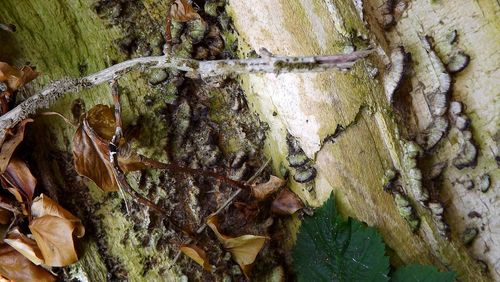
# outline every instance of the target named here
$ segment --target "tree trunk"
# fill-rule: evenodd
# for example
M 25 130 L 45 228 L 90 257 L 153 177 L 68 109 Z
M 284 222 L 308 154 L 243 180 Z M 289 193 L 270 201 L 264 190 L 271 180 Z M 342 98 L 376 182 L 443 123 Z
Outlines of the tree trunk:
M 498 145 L 499 105 L 497 88 L 499 84 L 498 55 L 492 42 L 498 42 L 499 36 L 498 5 L 487 1 L 464 4 L 428 1 L 424 3 L 404 2 L 394 3 L 397 25 L 388 31 L 382 29 L 385 2 L 377 1 L 347 3 L 340 1 L 267 1 L 258 3 L 236 0 L 231 0 L 230 5 L 236 27 L 246 45 L 242 50 L 257 50 L 263 46 L 272 53 L 289 55 L 338 53 L 368 44 L 376 47 L 379 54 L 379 59 L 359 64 L 353 71 L 346 73 L 259 75 L 248 75 L 242 80 L 250 104 L 270 126 L 266 151 L 272 156 L 276 170 L 287 155 L 286 136 L 290 134 L 297 139 L 307 156 L 314 159 L 318 175 L 313 183 L 305 185 L 292 183 L 293 189 L 310 205 L 319 206 L 333 190 L 345 213 L 377 227 L 394 253 L 391 257 L 393 264 L 407 264 L 412 262 L 431 263 L 457 271 L 462 280 L 481 279 L 487 280 L 488 275 L 481 275 L 476 259 L 487 262 L 490 276 L 497 280 L 500 272 L 498 229 Z M 445 208 L 445 220 L 451 227 L 451 237 L 449 241 L 441 236 L 431 213 L 418 202 L 409 184 L 402 188 L 412 198 L 421 221 L 420 230 L 414 234 L 399 215 L 392 197 L 383 191 L 384 171 L 394 168 L 400 172 L 402 178 L 411 181 L 406 165 L 402 141 L 411 139 L 433 122 L 424 94 L 436 88 L 439 73 L 421 42 L 423 35 L 434 36 L 436 53 L 446 62 L 454 48 L 465 50 L 471 59 L 470 65 L 463 71 L 453 77 L 452 100 L 462 101 L 471 120 L 473 136 L 480 152 L 477 165 L 459 170 L 451 164 L 459 149 L 456 132 L 451 131 L 433 150 L 427 150 L 419 165 L 424 177 L 424 189 L 432 189 L 428 183 L 430 167 L 439 162 L 446 162 L 447 166 L 442 177 L 443 181 L 434 187 Z M 370 75 L 375 64 L 382 73 L 388 73 L 383 64 L 389 62 L 391 51 L 402 45 L 411 55 L 411 68 L 406 78 L 410 87 L 400 87 L 392 105 L 387 100 L 381 75 L 375 80 Z M 488 173 L 491 180 L 490 189 L 482 194 L 478 188 L 468 191 L 455 183 L 460 176 L 469 175 L 473 179 Z M 468 249 L 461 241 L 462 234 L 467 227 L 481 228 L 479 236 Z M 452 47 L 446 36 L 455 29 L 458 33 L 458 47 Z M 406 4 L 406 9 L 398 12 Z
M 238 33 L 239 55 L 244 58 L 262 47 L 277 55 L 324 55 L 348 52 L 354 49 L 375 48 L 376 53 L 347 72 L 328 72 L 317 74 L 289 74 L 241 75 L 241 82 L 248 105 L 268 127 L 264 147 L 265 156 L 272 158 L 273 170 L 277 176 L 284 166 L 291 171 L 290 187 L 308 206 L 319 207 L 333 190 L 342 213 L 366 222 L 379 230 L 388 246 L 391 263 L 396 266 L 412 263 L 426 263 L 457 272 L 460 280 L 500 280 L 500 226 L 498 211 L 500 124 L 498 92 L 500 81 L 498 44 L 500 40 L 499 4 L 488 0 L 463 3 L 430 0 L 420 3 L 399 1 L 392 6 L 380 1 L 339 1 L 335 0 L 261 1 L 229 0 L 226 9 Z M 0 22 L 14 23 L 19 29 L 14 34 L 1 33 L 0 60 L 19 65 L 31 61 L 43 75 L 25 92 L 26 96 L 52 80 L 67 76 L 80 77 L 136 55 L 160 54 L 166 1 L 153 0 L 133 1 L 117 6 L 118 1 L 71 1 L 3 0 L 1 6 Z M 127 278 L 132 281 L 180 280 L 186 269 L 171 267 L 177 246 L 164 242 L 172 240 L 179 244 L 179 238 L 165 234 L 171 231 L 154 214 L 137 209 L 128 217 L 117 194 L 104 194 L 93 183 L 81 180 L 72 169 L 71 140 L 75 129 L 54 117 L 38 117 L 28 141 L 37 146 L 32 161 L 37 164 L 44 187 L 66 207 L 82 217 L 90 229 L 82 248 L 80 261 L 67 269 L 67 276 L 89 281 Z M 175 160 L 178 156 L 168 154 L 168 146 L 175 146 L 179 124 L 175 124 L 181 105 L 199 105 L 185 100 L 194 95 L 174 93 L 174 82 L 162 88 L 151 88 L 147 80 L 154 79 L 134 71 L 119 80 L 124 93 L 123 104 L 125 124 L 143 126 L 136 145 L 144 154 L 163 160 Z M 470 56 L 470 64 L 462 71 L 454 74 L 450 99 L 463 102 L 466 116 L 470 119 L 473 144 L 479 152 L 476 164 L 457 168 L 454 161 L 464 144 L 463 132 L 455 128 L 455 117 L 450 114 L 438 115 L 450 121 L 450 129 L 438 143 L 419 157 L 416 168 L 411 165 L 412 158 L 404 148 L 410 140 L 420 141 L 424 147 L 428 142 L 420 138 L 439 117 L 432 112 L 435 105 L 429 99 L 440 86 L 440 63 L 433 54 L 446 63 L 460 49 Z M 102 86 L 63 96 L 50 109 L 78 120 L 77 104 L 83 104 L 88 109 L 98 103 L 109 104 L 111 100 L 108 87 Z M 255 121 L 249 112 L 237 126 L 229 122 L 233 116 L 224 114 L 236 96 L 209 88 L 203 93 L 210 102 L 212 120 L 218 123 L 217 131 L 230 130 Z M 397 189 L 408 197 L 420 220 L 420 227 L 415 233 L 400 215 L 394 200 L 394 193 L 384 191 L 384 174 L 390 170 L 398 171 Z M 128 176 L 133 185 L 143 187 L 157 200 L 169 201 L 171 194 L 159 188 L 171 179 L 155 171 Z M 403 79 L 390 102 L 387 93 L 396 64 L 389 56 L 399 45 L 412 55 Z M 286 158 L 292 150 L 304 151 L 317 173 L 314 180 L 302 184 L 294 180 L 301 169 L 291 168 Z M 218 146 L 227 160 L 243 146 L 257 147 L 259 127 L 232 140 L 222 138 Z M 477 227 L 480 235 L 467 247 L 462 240 L 464 230 Z M 444 220 L 451 231 L 443 230 L 442 217 L 429 207 L 429 203 L 442 203 L 445 209 Z M 438 181 L 431 179 L 431 169 L 443 161 L 446 166 Z M 197 210 L 203 203 L 192 203 L 188 200 L 199 196 L 194 192 L 188 192 L 186 209 Z M 394 15 L 397 23 L 387 31 L 381 27 L 388 14 Z M 483 193 L 478 188 L 485 173 L 490 177 L 489 189 Z M 477 184 L 469 191 L 461 184 L 465 175 Z M 286 224 L 293 235 L 296 231 L 299 221 L 295 218 Z M 422 42 L 425 35 L 433 36 L 434 42 L 430 49 Z M 412 175 L 416 170 L 422 172 L 421 190 Z M 232 33 L 223 33 L 226 46 L 232 39 Z M 160 113 L 167 103 L 169 122 Z M 457 30 L 458 38 L 451 44 L 449 34 Z M 176 97 L 181 97 L 178 104 L 168 104 Z M 422 193 L 430 194 L 429 199 L 422 200 Z M 255 157 L 266 158 L 256 149 Z M 482 272 L 481 261 L 489 267 Z M 289 249 L 293 244 L 291 240 L 285 243 Z

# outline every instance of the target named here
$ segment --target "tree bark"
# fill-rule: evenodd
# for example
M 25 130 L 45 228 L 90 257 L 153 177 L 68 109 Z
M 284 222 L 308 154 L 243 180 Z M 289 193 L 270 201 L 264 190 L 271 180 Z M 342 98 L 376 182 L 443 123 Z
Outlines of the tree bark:
M 375 0 L 350 2 L 333 0 L 260 1 L 229 0 L 226 7 L 239 34 L 240 57 L 244 57 L 262 47 L 277 55 L 330 55 L 373 46 L 378 52 L 348 72 L 328 72 L 317 74 L 289 74 L 241 75 L 248 104 L 269 127 L 266 135 L 265 154 L 273 159 L 273 170 L 277 173 L 283 165 L 295 175 L 287 160 L 290 140 L 296 140 L 317 171 L 316 179 L 305 184 L 290 179 L 291 188 L 310 206 L 319 207 L 333 190 L 342 213 L 364 221 L 378 228 L 388 246 L 392 264 L 426 263 L 457 272 L 460 280 L 500 280 L 500 227 L 498 194 L 500 174 L 498 167 L 500 124 L 498 92 L 500 81 L 498 45 L 500 41 L 499 5 L 490 1 L 458 3 L 448 1 L 404 2 L 408 7 L 400 13 L 394 12 L 398 23 L 388 31 L 382 28 L 384 2 Z M 122 210 L 122 200 L 116 195 L 106 195 L 91 183 L 85 182 L 71 172 L 71 139 L 75 129 L 53 117 L 38 117 L 30 142 L 37 141 L 44 150 L 36 150 L 34 158 L 40 170 L 50 171 L 53 179 L 44 181 L 54 186 L 53 196 L 95 228 L 84 244 L 80 261 L 69 269 L 69 276 L 89 281 L 126 277 L 132 281 L 181 280 L 182 270 L 176 267 L 170 268 L 176 249 L 168 244 L 159 244 L 167 230 L 160 228 L 148 235 L 148 225 L 157 219 L 149 214 L 126 216 Z M 112 17 L 98 17 L 91 1 L 26 1 L 4 0 L 0 6 L 0 22 L 14 23 L 19 28 L 15 34 L 1 33 L 0 60 L 20 66 L 30 60 L 44 75 L 30 86 L 26 95 L 55 79 L 84 76 L 127 58 L 118 46 L 133 35 L 140 44 L 153 43 L 161 34 L 166 5 L 165 1 L 147 0 L 134 2 L 137 26 L 126 30 L 114 27 Z M 433 121 L 424 95 L 439 85 L 438 73 L 421 40 L 424 35 L 433 36 L 436 53 L 444 61 L 458 49 L 462 49 L 472 58 L 465 70 L 453 76 L 451 99 L 463 102 L 466 106 L 465 114 L 471 119 L 473 139 L 480 153 L 476 166 L 457 169 L 452 162 L 459 149 L 457 133 L 453 130 L 419 160 L 418 165 L 424 176 L 424 188 L 428 188 L 430 170 L 437 162 L 447 163 L 437 192 L 445 208 L 444 219 L 451 229 L 450 240 L 443 237 L 427 204 L 421 204 L 415 191 L 409 188 L 411 180 L 407 167 L 408 157 L 403 148 L 406 141 L 414 139 Z M 149 131 L 138 140 L 142 152 L 161 160 L 169 159 L 164 149 L 169 144 L 168 127 L 144 102 L 146 95 L 160 99 L 164 94 L 152 91 L 144 75 L 134 72 L 119 80 L 124 92 L 123 107 L 125 124 L 132 124 L 140 115 Z M 401 184 L 422 222 L 415 234 L 398 212 L 393 195 L 384 191 L 383 175 L 390 169 L 399 171 Z M 395 94 L 395 104 L 387 100 L 383 79 L 393 49 L 403 45 L 412 58 L 405 82 Z M 108 86 L 101 86 L 65 96 L 50 109 L 71 117 L 74 101 L 78 99 L 89 109 L 92 105 L 111 102 Z M 489 175 L 491 183 L 487 193 L 456 186 L 457 179 L 466 174 L 473 180 L 485 174 Z M 467 248 L 462 241 L 462 233 L 468 226 L 480 229 L 478 237 Z M 449 44 L 446 36 L 455 29 L 459 33 L 458 43 Z M 160 173 L 153 172 L 146 184 L 159 183 Z M 296 218 L 288 223 L 291 234 L 296 232 L 299 222 Z M 485 274 L 476 260 L 484 261 L 489 269 Z M 57 158 L 47 162 L 52 156 L 50 152 L 57 151 Z M 132 175 L 130 179 L 139 181 L 140 175 Z M 374 67 L 380 71 L 374 78 Z
M 343 212 L 377 227 L 393 253 L 391 257 L 393 264 L 431 263 L 456 271 L 462 280 L 479 280 L 499 279 L 500 267 L 498 237 L 498 190 L 499 186 L 498 147 L 499 103 L 498 99 L 499 57 L 495 50 L 499 37 L 498 4 L 486 1 L 470 3 L 392 1 L 408 7 L 397 16 L 397 25 L 388 31 L 382 29 L 384 1 L 276 1 L 251 2 L 240 0 L 229 0 L 230 6 L 237 29 L 246 46 L 240 43 L 244 52 L 266 47 L 271 53 L 291 55 L 336 53 L 366 44 L 378 46 L 379 57 L 359 64 L 353 71 L 346 73 L 245 75 L 243 81 L 250 104 L 270 126 L 267 153 L 273 157 L 275 169 L 287 161 L 287 133 L 296 138 L 307 156 L 315 160 L 315 166 L 318 172 L 315 182 L 305 185 L 293 182 L 292 187 L 309 205 L 318 206 L 334 191 Z M 391 196 L 383 191 L 382 179 L 386 170 L 394 168 L 407 178 L 402 141 L 411 139 L 434 121 L 428 119 L 430 105 L 420 103 L 424 92 L 436 87 L 439 75 L 421 41 L 424 35 L 434 36 L 436 53 L 446 62 L 453 51 L 445 36 L 455 29 L 459 35 L 458 47 L 471 56 L 470 66 L 453 77 L 452 100 L 462 101 L 471 120 L 473 136 L 480 152 L 477 167 L 459 170 L 451 164 L 458 151 L 456 136 L 452 131 L 434 149 L 427 152 L 418 165 L 426 179 L 431 166 L 444 161 L 447 165 L 442 177 L 444 181 L 439 184 L 440 201 L 445 203 L 445 220 L 451 227 L 451 238 L 448 242 L 440 235 L 430 211 L 418 202 L 408 185 L 404 188 L 413 201 L 422 222 L 419 231 L 414 234 L 400 216 Z M 397 46 L 403 46 L 411 55 L 411 73 L 406 78 L 413 87 L 403 87 L 395 94 L 405 102 L 392 104 L 386 100 L 381 74 L 374 80 L 370 75 L 374 65 L 383 73 L 387 73 L 384 65 L 390 62 L 390 54 Z M 453 184 L 460 176 L 469 175 L 474 179 L 488 173 L 491 179 L 490 190 L 482 194 L 476 187 L 472 192 Z M 463 231 L 470 226 L 480 228 L 479 236 L 469 248 L 465 247 L 461 240 Z M 486 262 L 490 273 L 482 275 L 476 259 Z M 481 218 L 470 216 L 474 210 Z

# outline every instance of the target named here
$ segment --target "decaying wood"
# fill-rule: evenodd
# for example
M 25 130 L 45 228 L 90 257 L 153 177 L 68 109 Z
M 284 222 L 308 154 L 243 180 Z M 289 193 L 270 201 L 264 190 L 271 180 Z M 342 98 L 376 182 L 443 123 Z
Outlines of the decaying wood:
M 467 195 L 467 201 L 460 200 L 464 191 L 455 192 L 449 184 L 457 175 L 470 173 L 469 169 L 462 171 L 448 167 L 443 174 L 444 186 L 432 191 L 432 198 L 438 197 L 444 204 L 444 216 L 440 214 L 438 222 L 426 205 L 417 205 L 418 199 L 411 199 L 422 222 L 418 232 L 414 235 L 399 216 L 393 199 L 383 194 L 381 180 L 386 170 L 395 169 L 401 172 L 406 186 L 418 175 L 425 182 L 428 177 L 426 168 L 429 164 L 419 163 L 415 170 L 404 170 L 416 159 L 407 158 L 403 151 L 404 139 L 415 139 L 415 131 L 423 131 L 432 119 L 415 122 L 411 104 L 398 110 L 409 117 L 402 120 L 391 118 L 394 109 L 386 100 L 384 91 L 377 80 L 370 79 L 371 65 L 365 64 L 349 75 L 329 74 L 288 74 L 280 77 L 247 75 L 243 79 L 250 104 L 270 126 L 269 141 L 275 169 L 279 169 L 281 162 L 287 163 L 284 157 L 290 153 L 285 144 L 287 132 L 297 139 L 306 155 L 313 160 L 318 173 L 315 180 L 305 184 L 293 183 L 292 188 L 308 205 L 319 206 L 334 190 L 343 212 L 378 227 L 387 243 L 403 263 L 421 262 L 444 266 L 457 271 L 461 279 L 487 280 L 498 275 L 498 251 L 493 252 L 491 248 L 497 248 L 498 218 L 493 211 L 498 205 L 498 193 L 473 191 Z M 383 30 L 390 27 L 379 24 L 374 13 L 388 1 L 359 1 L 346 5 L 338 1 L 270 1 L 249 3 L 242 0 L 230 0 L 230 5 L 235 16 L 235 26 L 251 49 L 256 50 L 264 44 L 271 52 L 281 52 L 290 55 L 315 52 L 326 52 L 345 48 L 362 38 L 380 48 L 381 61 L 388 64 L 391 52 L 402 45 L 411 56 L 409 74 L 415 91 L 431 91 L 439 88 L 444 69 L 435 69 L 421 41 L 422 36 L 431 35 L 436 39 L 436 57 L 442 67 L 447 64 L 447 57 L 438 58 L 445 49 L 443 41 L 447 33 L 457 29 L 460 37 L 465 32 L 463 46 L 455 46 L 455 53 L 461 48 L 467 50 L 471 62 L 464 71 L 456 75 L 452 95 L 464 99 L 475 111 L 476 115 L 471 122 L 481 128 L 482 146 L 485 168 L 474 171 L 474 175 L 487 172 L 492 175 L 497 165 L 494 160 L 498 145 L 493 140 L 498 129 L 491 128 L 498 123 L 498 115 L 494 116 L 499 103 L 493 101 L 495 96 L 494 85 L 498 86 L 498 57 L 490 47 L 487 52 L 481 51 L 490 39 L 498 43 L 498 20 L 493 20 L 499 9 L 492 3 L 481 1 L 467 5 L 429 1 L 422 5 L 402 0 L 382 16 L 394 13 L 391 32 Z M 459 238 L 466 225 L 480 223 L 486 227 L 469 249 L 478 249 L 471 255 Z M 422 113 L 427 112 L 432 117 L 426 100 L 409 93 L 406 85 L 398 94 L 400 99 L 418 104 Z M 431 164 L 446 160 L 451 161 L 456 155 L 451 148 L 437 154 L 427 151 L 422 158 L 435 157 Z M 479 206 L 486 218 L 480 220 L 468 218 L 467 212 Z M 451 242 L 446 241 L 442 228 L 446 223 L 451 226 Z M 483 273 L 477 259 L 488 262 L 489 270 Z M 474 28 L 469 27 L 468 19 L 479 13 L 486 16 L 474 18 Z M 480 72 L 485 82 L 479 86 L 472 78 L 478 78 Z M 435 150 L 441 148 L 443 142 L 453 142 L 444 138 L 436 144 Z M 444 108 L 437 112 L 441 119 L 447 119 Z M 371 62 L 383 73 L 387 66 Z M 479 28 L 481 21 L 488 29 Z M 484 58 L 475 64 L 475 57 Z M 389 90 L 397 88 L 398 80 Z M 444 28 L 441 21 L 448 22 Z M 484 251 L 485 242 L 489 251 Z M 498 179 L 497 172 L 493 178 Z

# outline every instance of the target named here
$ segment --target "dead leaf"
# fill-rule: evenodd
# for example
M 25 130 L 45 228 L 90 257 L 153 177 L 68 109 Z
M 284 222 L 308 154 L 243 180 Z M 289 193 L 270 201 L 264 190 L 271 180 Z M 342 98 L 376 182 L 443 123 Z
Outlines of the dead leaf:
M 199 14 L 195 11 L 193 7 L 189 4 L 187 0 L 174 0 L 176 1 L 171 4 L 170 14 L 172 18 L 173 19 L 179 22 L 186 22 L 200 18 Z
M 42 193 L 42 194 L 33 201 L 31 208 L 31 215 L 35 218 L 42 217 L 48 215 L 57 217 L 65 219 L 69 221 L 75 225 L 75 235 L 79 238 L 83 237 L 85 233 L 85 229 L 80 219 L 69 212 L 47 196 Z
M 219 240 L 223 245 L 225 249 L 229 251 L 232 255 L 233 259 L 238 263 L 246 277 L 250 277 L 251 266 L 255 260 L 258 254 L 262 248 L 265 242 L 269 238 L 264 236 L 248 235 L 244 235 L 234 238 L 221 234 L 218 229 L 218 218 L 214 215 L 210 215 L 207 220 L 207 224 L 212 230 L 216 235 Z
M 19 69 L 15 68 L 4 62 L 0 62 L 0 81 L 6 83 L 9 92 L 12 93 L 29 82 L 36 78 L 40 74 L 36 72 L 30 67 L 26 66 L 19 70 Z
M 5 225 L 10 223 L 12 217 L 12 213 L 9 211 L 2 208 L 0 208 L 0 224 Z
M 271 211 L 279 215 L 290 215 L 303 208 L 304 206 L 301 200 L 297 196 L 297 195 L 292 192 L 288 189 L 283 189 L 277 196 L 273 201 L 271 207 Z
M 214 270 L 214 266 L 210 265 L 209 261 L 204 250 L 195 245 L 182 245 L 180 249 L 180 251 L 192 259 L 201 266 L 207 271 L 211 272 Z
M 15 199 L 19 202 L 21 203 L 24 202 L 23 196 L 21 194 L 18 189 L 10 187 L 9 188 L 5 188 L 13 195 L 14 195 Z
M 114 111 L 111 107 L 104 105 L 96 105 L 85 115 L 73 138 L 73 156 L 76 170 L 79 174 L 88 178 L 95 182 L 100 188 L 107 192 L 118 191 L 119 187 L 114 174 L 113 166 L 109 160 L 109 143 L 115 131 L 115 122 Z M 118 162 L 121 169 L 125 172 L 144 169 L 146 167 L 141 161 L 139 156 L 129 150 L 127 145 L 124 141 L 120 143 Z
M 34 219 L 30 222 L 29 227 L 38 246 L 42 254 L 46 265 L 53 266 L 65 266 L 73 263 L 78 260 L 74 245 L 73 234 L 79 238 L 84 235 L 85 230 L 80 220 L 51 199 L 43 194 L 42 194 L 34 200 L 31 209 L 31 213 Z
M 25 119 L 18 124 L 15 128 L 15 130 L 11 137 L 5 140 L 4 144 L 1 144 L 0 155 L 0 173 L 4 172 L 15 150 L 19 144 L 23 141 L 25 128 L 27 123 L 33 122 L 33 119 Z
M 41 267 L 34 264 L 20 253 L 13 248 L 6 244 L 0 244 L 0 274 L 5 277 L 11 280 L 18 282 L 33 282 L 31 281 L 43 282 L 56 281 L 55 277 Z
M 23 195 L 25 199 L 29 202 L 32 200 L 37 182 L 35 178 L 31 173 L 25 162 L 18 158 L 14 157 L 10 161 L 5 171 L 1 176 L 2 180 L 4 180 L 8 185 L 16 189 L 19 193 Z M 9 191 L 15 195 L 17 200 L 18 197 L 12 190 L 10 187 Z
M 9 232 L 4 240 L 5 244 L 6 243 L 23 255 L 36 265 L 40 265 L 40 264 L 44 263 L 44 259 L 36 242 L 20 232 L 18 227 L 16 227 Z
M 269 196 L 273 194 L 278 191 L 278 189 L 286 184 L 286 181 L 276 176 L 272 175 L 271 175 L 269 180 L 267 182 L 259 184 L 253 185 L 251 187 L 252 194 L 256 199 L 260 201 L 265 200 Z
M 73 233 L 75 226 L 72 222 L 66 219 L 54 216 L 47 215 L 32 220 L 29 227 L 43 255 L 46 265 L 61 267 L 71 264 L 77 261 L 78 259 L 74 246 Z

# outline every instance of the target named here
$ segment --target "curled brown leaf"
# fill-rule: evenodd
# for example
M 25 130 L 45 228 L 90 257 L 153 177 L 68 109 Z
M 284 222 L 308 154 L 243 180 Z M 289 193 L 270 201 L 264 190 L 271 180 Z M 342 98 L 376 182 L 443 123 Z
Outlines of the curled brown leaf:
M 66 219 L 50 215 L 46 215 L 35 219 L 30 222 L 29 227 L 43 255 L 46 265 L 61 267 L 71 264 L 77 261 L 78 259 L 74 246 L 73 236 L 73 232 L 75 229 L 75 225 L 70 221 Z
M 2 181 L 7 184 L 6 187 L 13 187 L 8 189 L 16 198 L 19 202 L 19 197 L 16 192 L 16 191 L 22 195 L 24 199 L 29 202 L 32 200 L 37 182 L 35 177 L 31 173 L 25 162 L 18 158 L 14 157 L 9 162 L 5 171 L 1 176 Z
M 193 7 L 189 4 L 187 0 L 174 0 L 174 1 L 171 6 L 170 13 L 171 17 L 175 20 L 179 22 L 187 22 L 196 19 L 200 18 L 199 14 L 195 11 Z
M 31 215 L 35 218 L 42 217 L 48 215 L 57 217 L 65 219 L 71 222 L 75 227 L 75 235 L 79 238 L 83 237 L 85 233 L 85 229 L 80 219 L 75 216 L 65 209 L 63 208 L 57 203 L 48 197 L 44 194 L 42 194 L 34 200 L 31 207 Z
M 12 217 L 12 213 L 9 211 L 2 208 L 0 208 L 0 224 L 5 225 L 10 223 Z
M 1 144 L 0 155 L 0 173 L 4 172 L 15 150 L 19 144 L 23 141 L 25 128 L 27 123 L 33 122 L 33 119 L 25 119 L 18 124 L 15 128 L 13 134 L 11 131 L 11 136 L 5 140 L 3 144 Z
M 30 67 L 26 66 L 20 69 L 15 68 L 4 62 L 0 62 L 0 81 L 6 83 L 9 92 L 11 93 L 23 86 L 37 77 L 40 74 L 36 72 Z
M 258 200 L 261 201 L 266 199 L 271 195 L 278 191 L 278 189 L 286 184 L 286 181 L 276 176 L 272 175 L 271 175 L 269 180 L 267 182 L 259 184 L 255 184 L 251 186 L 252 195 Z
M 73 156 L 76 170 L 79 174 L 88 178 L 95 182 L 101 189 L 108 192 L 117 191 L 119 187 L 114 172 L 113 165 L 109 160 L 109 143 L 115 131 L 115 123 L 114 110 L 110 107 L 106 105 L 95 105 L 89 112 L 85 114 L 73 138 Z M 126 172 L 143 169 L 145 166 L 137 154 L 129 151 L 126 142 L 120 144 L 118 160 L 119 165 L 124 172 Z
M 36 242 L 20 232 L 19 228 L 16 227 L 9 232 L 4 240 L 5 244 L 6 243 L 23 255 L 36 265 L 40 265 L 40 264 L 44 263 L 44 260 L 40 250 Z
M 51 266 L 65 266 L 73 263 L 78 260 L 74 245 L 73 234 L 80 238 L 84 235 L 85 230 L 80 220 L 48 197 L 42 194 L 34 200 L 31 209 L 31 213 L 34 219 L 30 222 L 29 227 L 38 246 L 43 256 L 45 264 Z
M 180 249 L 180 251 L 192 259 L 201 266 L 207 271 L 212 272 L 215 268 L 210 264 L 205 251 L 199 247 L 195 245 L 191 244 L 192 245 L 182 245 Z
M 8 279 L 18 282 L 29 282 L 33 281 L 46 282 L 50 282 L 55 281 L 55 277 L 41 267 L 34 264 L 20 253 L 13 248 L 6 244 L 0 244 L 0 274 Z
M 212 230 L 216 235 L 219 240 L 223 245 L 225 249 L 231 253 L 233 258 L 238 264 L 242 270 L 246 277 L 250 277 L 251 267 L 256 258 L 256 257 L 264 245 L 265 241 L 270 238 L 264 236 L 250 235 L 244 235 L 237 237 L 232 237 L 226 236 L 220 233 L 218 229 L 218 219 L 216 215 L 210 215 L 207 220 L 207 224 Z
M 290 215 L 303 208 L 304 206 L 302 202 L 297 195 L 288 189 L 283 189 L 277 196 L 273 201 L 271 207 L 271 211 L 279 215 Z

